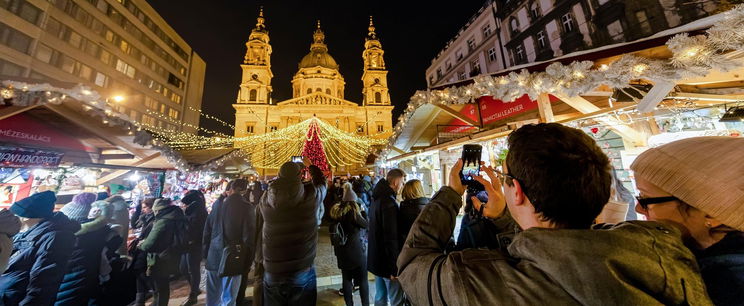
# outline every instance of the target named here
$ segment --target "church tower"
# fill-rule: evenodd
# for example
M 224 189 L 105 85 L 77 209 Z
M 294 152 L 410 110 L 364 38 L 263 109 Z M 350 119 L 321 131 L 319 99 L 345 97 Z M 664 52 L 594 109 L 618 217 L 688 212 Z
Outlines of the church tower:
M 383 57 L 384 52 L 375 32 L 375 28 L 373 22 L 371 15 L 368 30 L 368 34 L 365 40 L 365 49 L 362 54 L 364 65 L 364 71 L 362 76 L 363 86 L 363 105 L 391 105 L 387 82 L 387 72 Z
M 271 80 L 273 77 L 270 60 L 272 49 L 269 43 L 269 36 L 264 23 L 263 8 L 261 8 L 257 19 L 257 23 L 255 27 L 252 31 L 246 44 L 247 49 L 242 66 L 242 80 L 237 100 L 237 104 L 271 104 Z

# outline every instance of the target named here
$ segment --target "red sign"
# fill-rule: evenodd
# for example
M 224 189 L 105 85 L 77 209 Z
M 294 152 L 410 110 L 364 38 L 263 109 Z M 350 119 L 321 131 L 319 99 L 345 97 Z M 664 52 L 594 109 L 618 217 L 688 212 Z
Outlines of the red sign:
M 0 141 L 31 145 L 38 147 L 55 148 L 61 148 L 79 151 L 91 151 L 92 149 L 88 148 L 77 139 L 61 132 L 55 127 L 49 126 L 25 114 L 18 114 L 2 120 L 0 120 Z
M 57 167 L 63 157 L 64 153 L 59 152 L 30 149 L 9 147 L 4 147 L 0 146 L 0 165 L 4 167 Z
M 494 99 L 490 96 L 485 96 L 478 99 L 478 104 L 480 108 L 482 121 L 483 125 L 485 125 L 523 113 L 534 110 L 538 108 L 537 102 L 531 99 L 526 94 L 510 102 L 504 102 L 501 100 Z M 459 119 L 455 118 L 448 124 L 453 125 L 461 125 L 444 128 L 444 132 L 463 132 L 474 128 L 467 123 Z M 467 104 L 460 112 L 463 116 L 478 122 L 478 116 L 474 104 Z M 550 102 L 555 102 L 560 100 L 549 94 Z

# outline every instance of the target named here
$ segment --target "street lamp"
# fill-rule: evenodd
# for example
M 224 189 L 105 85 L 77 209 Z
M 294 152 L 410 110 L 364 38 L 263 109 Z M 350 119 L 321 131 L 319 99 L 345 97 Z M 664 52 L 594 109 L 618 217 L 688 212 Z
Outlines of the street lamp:
M 125 100 L 124 96 L 118 95 L 113 96 L 112 98 L 115 102 L 119 103 Z

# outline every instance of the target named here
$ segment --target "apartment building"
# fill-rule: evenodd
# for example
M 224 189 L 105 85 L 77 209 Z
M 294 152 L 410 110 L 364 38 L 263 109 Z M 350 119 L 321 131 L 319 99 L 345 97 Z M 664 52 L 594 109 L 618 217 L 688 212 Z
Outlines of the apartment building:
M 495 1 L 489 0 L 466 24 L 435 58 L 426 72 L 429 88 L 439 87 L 482 74 L 488 74 L 518 65 L 547 60 L 577 51 L 595 48 L 606 45 L 636 40 L 664 30 L 682 25 L 715 13 L 720 1 L 714 0 L 685 1 L 673 0 L 507 0 Z M 499 32 L 489 36 L 483 35 L 485 25 L 495 23 L 494 29 Z
M 0 77 L 5 78 L 19 77 L 40 80 L 54 80 L 88 85 L 103 95 L 112 106 L 135 121 L 164 130 L 178 130 L 195 133 L 199 122 L 199 114 L 191 109 L 200 109 L 205 78 L 206 64 L 145 0 L 0 0 Z

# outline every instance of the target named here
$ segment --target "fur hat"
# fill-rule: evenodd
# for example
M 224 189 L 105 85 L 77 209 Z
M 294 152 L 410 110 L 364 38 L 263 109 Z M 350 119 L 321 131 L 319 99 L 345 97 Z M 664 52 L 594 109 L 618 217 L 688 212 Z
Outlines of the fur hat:
M 156 200 L 155 201 L 155 202 L 152 209 L 154 211 L 159 211 L 165 208 L 172 206 L 172 202 L 170 199 L 166 198 L 160 198 Z
M 45 191 L 43 192 L 37 193 L 13 203 L 10 209 L 14 214 L 20 217 L 31 218 L 47 218 L 52 217 L 54 205 L 56 201 L 55 193 L 51 191 Z
M 348 183 L 343 184 L 343 192 L 342 201 L 345 201 L 356 202 L 357 198 L 357 197 L 356 193 L 352 190 L 352 184 L 347 182 Z
M 744 138 L 718 137 L 696 137 L 677 141 L 645 151 L 636 158 L 631 167 L 637 177 L 641 177 L 684 202 L 712 216 L 726 225 L 739 230 L 744 230 L 744 180 L 742 176 L 744 172 L 744 160 L 742 156 L 744 149 Z

